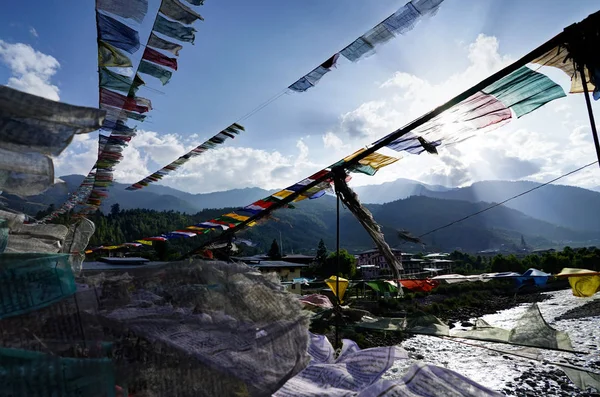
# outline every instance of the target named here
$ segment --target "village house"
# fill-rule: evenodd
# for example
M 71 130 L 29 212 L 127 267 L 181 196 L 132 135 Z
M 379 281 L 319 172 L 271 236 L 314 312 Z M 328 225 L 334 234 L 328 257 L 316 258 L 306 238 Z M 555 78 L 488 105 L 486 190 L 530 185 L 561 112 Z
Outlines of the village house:
M 435 253 L 426 255 L 421 258 L 415 258 L 415 254 L 401 252 L 399 249 L 391 249 L 395 256 L 401 263 L 403 267 L 402 277 L 421 276 L 426 273 L 433 275 L 446 274 L 451 272 L 453 261 L 448 258 L 449 254 L 445 253 Z M 360 253 L 356 255 L 357 261 L 357 267 L 361 272 L 362 278 L 366 280 L 384 277 L 392 275 L 391 268 L 384 258 L 377 249 L 372 249 Z
M 305 263 L 296 263 L 284 260 L 270 260 L 263 256 L 255 256 L 251 257 L 243 257 L 231 258 L 245 263 L 249 266 L 253 267 L 264 273 L 276 273 L 282 283 L 290 293 L 302 294 L 302 282 L 298 280 L 302 278 L 301 273 L 302 269 L 308 267 L 309 265 Z M 303 258 L 301 262 L 305 262 L 306 258 Z

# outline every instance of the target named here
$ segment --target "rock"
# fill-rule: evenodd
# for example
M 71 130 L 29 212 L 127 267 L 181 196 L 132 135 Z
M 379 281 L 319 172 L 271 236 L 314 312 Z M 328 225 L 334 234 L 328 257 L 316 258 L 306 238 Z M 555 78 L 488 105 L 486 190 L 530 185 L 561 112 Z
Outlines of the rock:
M 418 360 L 420 360 L 424 359 L 424 356 L 422 354 L 418 354 L 414 357 Z
M 463 327 L 472 327 L 475 325 L 470 322 L 466 321 L 467 322 L 462 322 L 461 325 Z

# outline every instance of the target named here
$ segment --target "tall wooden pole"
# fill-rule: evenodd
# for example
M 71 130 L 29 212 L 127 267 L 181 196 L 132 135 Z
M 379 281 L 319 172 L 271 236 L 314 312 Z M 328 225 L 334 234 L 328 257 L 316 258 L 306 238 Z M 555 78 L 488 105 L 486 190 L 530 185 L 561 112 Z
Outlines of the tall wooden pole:
M 600 166 L 600 144 L 596 127 L 595 122 L 593 111 L 591 104 L 590 96 L 585 76 L 583 64 L 579 64 L 579 71 L 583 85 L 584 92 L 588 113 L 589 118 L 597 156 Z

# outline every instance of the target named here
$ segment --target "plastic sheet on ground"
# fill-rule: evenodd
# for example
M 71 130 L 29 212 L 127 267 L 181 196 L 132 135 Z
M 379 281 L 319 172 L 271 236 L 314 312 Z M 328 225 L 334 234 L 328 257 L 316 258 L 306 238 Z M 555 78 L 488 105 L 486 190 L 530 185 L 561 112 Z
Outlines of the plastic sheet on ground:
M 458 274 L 448 274 L 446 275 L 442 275 L 433 277 L 432 280 L 439 281 L 443 281 L 449 284 L 459 283 L 466 282 L 474 282 L 481 281 L 485 282 L 490 281 L 490 278 L 484 278 L 483 275 L 476 275 L 466 276 Z
M 542 316 L 539 310 L 538 305 L 534 303 L 523 315 L 518 321 L 516 325 L 513 329 L 509 330 L 491 326 L 482 319 L 477 319 L 474 329 L 466 331 L 454 330 L 450 333 L 450 336 L 464 338 L 511 344 L 525 346 L 570 351 L 574 351 L 569 336 L 564 332 L 558 331 L 549 326 Z
M 427 314 L 423 312 L 418 312 L 402 318 L 379 317 L 371 316 L 363 316 L 360 323 L 356 325 L 356 328 L 363 329 L 367 329 L 385 331 L 400 331 L 412 334 L 418 334 L 442 336 L 449 336 L 449 327 L 439 319 L 432 315 Z
M 311 342 L 309 350 L 312 360 L 307 368 L 289 381 L 273 395 L 277 397 L 308 397 L 317 396 L 321 397 L 354 396 L 360 397 L 423 396 L 441 395 L 448 396 L 496 396 L 500 395 L 452 371 L 434 366 L 420 363 L 412 365 L 401 379 L 393 381 L 379 379 L 397 360 L 408 360 L 407 352 L 399 347 L 380 347 L 362 350 L 353 341 L 343 340 L 342 351 L 336 360 L 333 347 L 324 336 L 311 334 Z
M 308 364 L 308 314 L 302 311 L 296 296 L 285 293 L 277 279 L 267 277 L 245 265 L 212 261 L 175 262 L 161 268 L 139 270 L 145 274 L 142 280 L 136 277 L 124 279 L 94 277 L 87 282 L 91 285 L 102 285 L 100 303 L 105 309 L 98 312 L 98 319 L 104 328 L 118 334 L 129 333 L 150 343 L 148 354 L 153 357 L 134 363 L 127 359 L 127 369 L 135 373 L 129 386 L 154 392 L 158 395 L 221 396 L 238 395 L 259 396 L 270 395 L 278 389 L 290 378 L 301 371 Z M 135 284 L 134 293 L 127 292 Z M 105 297 L 112 300 L 108 303 L 104 302 Z
M 310 309 L 332 309 L 333 305 L 328 297 L 324 295 L 318 294 L 310 294 L 312 295 L 303 296 L 298 299 L 304 307 Z
M 560 365 L 553 363 L 562 370 L 575 385 L 582 390 L 585 390 L 591 387 L 600 392 L 600 374 L 566 365 Z

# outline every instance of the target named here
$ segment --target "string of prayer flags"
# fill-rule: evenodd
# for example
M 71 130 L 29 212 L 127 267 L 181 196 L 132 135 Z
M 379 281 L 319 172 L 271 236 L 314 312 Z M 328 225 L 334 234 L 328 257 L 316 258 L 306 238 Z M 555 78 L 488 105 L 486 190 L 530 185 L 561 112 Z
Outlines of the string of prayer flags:
M 96 0 L 96 9 L 108 12 L 121 17 L 131 19 L 139 23 L 143 21 L 148 9 L 148 0 L 129 0 L 125 1 L 119 0 Z
M 527 67 L 523 66 L 514 72 L 495 82 L 419 127 L 387 144 L 386 147 L 398 151 L 405 151 L 418 154 L 424 150 L 433 153 L 433 149 L 441 144 L 458 143 L 473 136 L 477 133 L 487 132 L 507 123 L 512 119 L 513 111 L 516 117 L 521 117 L 553 100 L 563 97 L 565 93 L 559 85 L 546 76 Z M 373 143 L 376 144 L 387 138 L 387 136 Z M 423 149 L 419 148 L 418 142 Z
M 304 92 L 317 84 L 320 79 L 334 67 L 339 56 L 342 55 L 351 62 L 355 62 L 375 52 L 375 47 L 388 41 L 399 35 L 405 34 L 413 28 L 420 19 L 429 16 L 434 15 L 437 11 L 443 0 L 414 0 L 409 2 L 402 7 L 383 21 L 358 38 L 339 52 L 335 54 L 326 61 L 306 75 L 302 77 L 287 88 L 296 92 Z
M 298 92 L 303 92 L 317 84 L 319 80 L 335 66 L 338 58 L 339 58 L 339 54 L 334 54 L 332 57 L 306 75 L 301 78 L 297 81 L 288 87 L 291 90 Z
M 115 47 L 130 53 L 137 51 L 140 47 L 139 36 L 138 32 L 121 22 L 104 14 L 97 12 L 97 17 L 98 39 Z
M 234 138 L 246 129 L 237 123 L 234 123 L 211 138 L 161 169 L 126 188 L 126 190 L 138 190 L 154 182 L 160 181 L 163 177 L 176 170 L 192 158 L 196 157 L 220 144 L 224 143 L 227 138 Z
M 159 12 L 170 18 L 174 20 L 188 25 L 199 19 L 200 20 L 204 20 L 202 16 L 182 3 L 178 0 L 162 0 Z
M 183 47 L 182 45 L 170 42 L 161 38 L 154 33 L 151 33 L 150 37 L 148 41 L 147 47 L 150 47 L 167 51 L 172 53 L 176 56 L 179 56 L 179 52 Z
M 96 17 L 98 42 L 99 90 L 99 107 L 105 111 L 107 116 L 100 129 L 110 132 L 109 136 L 100 134 L 99 141 L 98 158 L 94 166 L 82 183 L 60 208 L 41 220 L 45 222 L 80 205 L 86 205 L 81 212 L 86 213 L 98 209 L 103 199 L 107 197 L 107 189 L 112 184 L 114 167 L 121 161 L 124 147 L 135 134 L 135 129 L 125 124 L 130 119 L 143 122 L 147 117 L 143 114 L 152 109 L 151 100 L 135 96 L 140 86 L 146 85 L 138 73 L 143 73 L 157 78 L 165 85 L 170 79 L 173 73 L 157 65 L 162 65 L 177 70 L 177 60 L 166 56 L 152 48 L 168 51 L 177 56 L 182 46 L 163 39 L 155 34 L 160 33 L 185 41 L 194 42 L 194 29 L 166 19 L 157 13 L 156 21 L 142 56 L 142 60 L 132 78 L 108 69 L 110 67 L 124 68 L 133 66 L 130 58 L 121 51 L 132 53 L 140 48 L 138 31 L 105 13 L 142 23 L 148 8 L 148 0 L 96 0 Z M 161 3 L 160 12 L 175 19 L 190 23 L 197 19 L 203 19 L 197 13 L 177 0 L 166 0 Z M 201 5 L 202 1 L 195 0 L 190 4 Z M 122 92 L 127 95 L 120 94 L 116 91 Z

